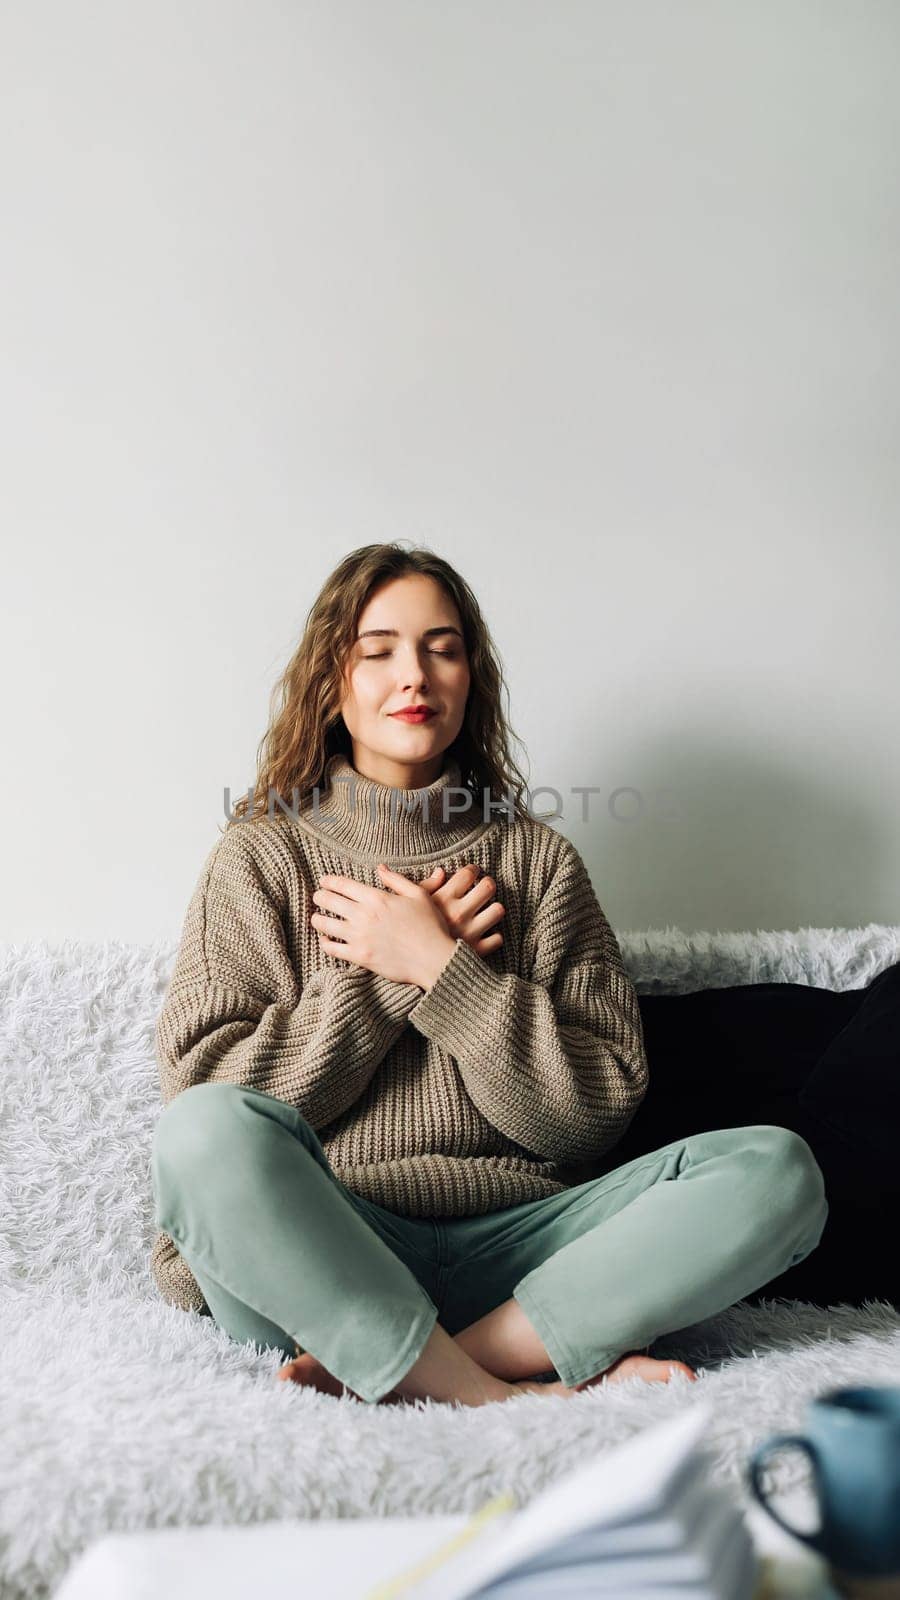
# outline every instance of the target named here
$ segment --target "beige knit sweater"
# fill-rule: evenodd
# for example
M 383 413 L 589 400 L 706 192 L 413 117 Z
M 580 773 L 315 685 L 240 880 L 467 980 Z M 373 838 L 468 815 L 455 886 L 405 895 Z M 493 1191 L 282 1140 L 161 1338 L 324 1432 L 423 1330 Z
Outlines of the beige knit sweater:
M 179 950 L 155 1034 L 164 1103 L 192 1084 L 223 1080 L 263 1091 L 297 1107 L 316 1132 L 338 1178 L 350 1189 L 403 1216 L 459 1216 L 488 1212 L 567 1188 L 566 1167 L 598 1157 L 621 1138 L 647 1089 L 647 1067 L 639 1006 L 614 936 L 576 846 L 547 823 L 494 811 L 485 823 L 481 799 L 463 812 L 460 765 L 448 755 L 442 774 L 428 789 L 398 790 L 360 776 L 342 754 L 329 759 L 318 796 L 300 814 L 231 823 L 209 853 L 187 909 Z M 311 897 L 323 873 L 344 875 L 386 891 L 375 869 L 380 861 L 418 882 L 440 863 L 449 875 L 469 861 L 494 878 L 504 911 L 502 947 L 482 958 L 462 939 L 430 990 L 395 982 L 323 952 L 309 918 L 317 908 Z M 209 1314 L 200 1288 L 169 1236 L 159 1232 L 150 1258 L 153 1277 L 167 1301 Z

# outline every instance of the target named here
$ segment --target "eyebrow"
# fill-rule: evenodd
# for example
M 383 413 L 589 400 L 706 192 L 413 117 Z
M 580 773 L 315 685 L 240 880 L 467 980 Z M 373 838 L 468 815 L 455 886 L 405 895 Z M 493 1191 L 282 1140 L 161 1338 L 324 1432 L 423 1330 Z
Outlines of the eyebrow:
M 422 637 L 426 638 L 449 634 L 454 634 L 462 640 L 462 633 L 456 628 L 449 625 L 432 627 L 424 631 Z M 399 637 L 398 630 L 385 628 L 377 628 L 364 631 L 357 636 L 357 640 L 369 637 Z

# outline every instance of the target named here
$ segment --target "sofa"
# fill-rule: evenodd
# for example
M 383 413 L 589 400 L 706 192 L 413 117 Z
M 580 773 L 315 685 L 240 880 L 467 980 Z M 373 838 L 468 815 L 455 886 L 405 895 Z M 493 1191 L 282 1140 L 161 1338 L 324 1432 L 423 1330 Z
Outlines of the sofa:
M 658 1352 L 689 1362 L 699 1378 L 649 1386 L 636 1380 L 553 1401 L 529 1396 L 477 1411 L 424 1401 L 415 1406 L 374 1407 L 274 1381 L 281 1352 L 233 1342 L 208 1318 L 165 1304 L 149 1275 L 148 1259 L 155 1232 L 149 1163 L 153 1129 L 161 1108 L 152 1034 L 178 946 L 175 939 L 148 944 L 30 941 L 0 948 L 0 1143 L 0 1311 L 3 1357 L 0 1367 L 0 1593 L 7 1600 L 40 1600 L 52 1596 L 82 1552 L 108 1535 L 290 1523 L 309 1519 L 472 1514 L 492 1495 L 510 1489 L 521 1502 L 585 1458 L 703 1398 L 712 1403 L 709 1443 L 721 1480 L 749 1507 L 744 1465 L 755 1443 L 801 1424 L 807 1399 L 836 1382 L 900 1383 L 900 1311 L 886 1301 L 825 1306 L 781 1298 L 739 1304 L 700 1324 L 668 1333 Z M 838 990 L 861 988 L 900 957 L 900 928 L 872 924 L 861 928 L 687 934 L 674 929 L 618 934 L 623 958 L 639 994 L 681 993 L 732 985 L 796 983 Z M 784 1457 L 773 1469 L 773 1487 L 795 1494 L 803 1487 L 800 1461 Z

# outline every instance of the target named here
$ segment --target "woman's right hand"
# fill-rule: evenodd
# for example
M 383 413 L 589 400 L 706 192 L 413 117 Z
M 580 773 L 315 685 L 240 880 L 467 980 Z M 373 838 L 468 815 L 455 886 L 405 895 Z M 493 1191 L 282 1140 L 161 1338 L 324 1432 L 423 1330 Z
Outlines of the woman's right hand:
M 498 902 L 490 903 L 496 891 L 496 883 L 488 876 L 480 876 L 478 867 L 465 865 L 458 868 L 445 883 L 445 868 L 438 866 L 419 884 L 430 893 L 444 916 L 448 929 L 454 938 L 461 938 L 479 954 L 487 954 L 502 945 L 503 937 L 499 930 L 492 931 L 505 914 L 505 908 Z

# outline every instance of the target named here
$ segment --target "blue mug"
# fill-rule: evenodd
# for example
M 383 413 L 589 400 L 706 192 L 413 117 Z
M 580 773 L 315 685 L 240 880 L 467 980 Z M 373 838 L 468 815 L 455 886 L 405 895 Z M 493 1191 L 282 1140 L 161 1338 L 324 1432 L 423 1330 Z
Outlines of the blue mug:
M 867 1386 L 836 1388 L 817 1397 L 808 1407 L 806 1435 L 776 1434 L 758 1447 L 751 1457 L 748 1470 L 753 1494 L 780 1526 L 821 1553 L 840 1572 L 850 1576 L 877 1577 L 900 1575 L 900 1387 Z M 810 1460 L 820 1515 L 820 1527 L 813 1533 L 791 1527 L 769 1502 L 761 1484 L 762 1469 L 768 1456 L 788 1446 L 803 1450 Z

